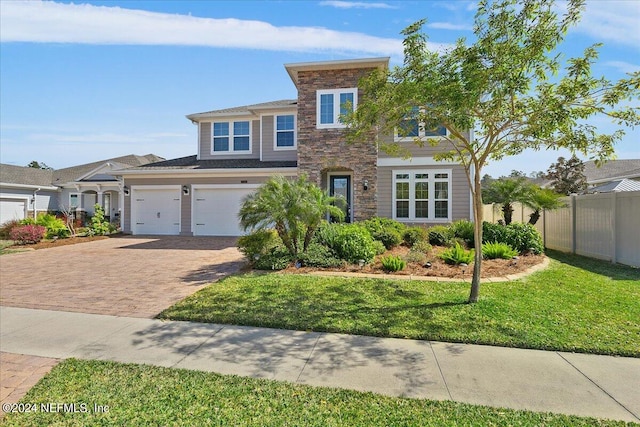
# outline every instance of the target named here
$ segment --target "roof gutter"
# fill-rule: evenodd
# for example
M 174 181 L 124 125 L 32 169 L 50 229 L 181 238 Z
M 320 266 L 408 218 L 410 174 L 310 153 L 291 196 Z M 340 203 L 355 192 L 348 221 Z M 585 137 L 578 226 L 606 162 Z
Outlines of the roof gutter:
M 45 190 L 56 191 L 60 190 L 60 188 L 56 186 L 50 186 L 32 185 L 22 184 L 10 183 L 6 183 L 0 182 L 0 187 L 14 188 L 27 189 L 38 191 Z

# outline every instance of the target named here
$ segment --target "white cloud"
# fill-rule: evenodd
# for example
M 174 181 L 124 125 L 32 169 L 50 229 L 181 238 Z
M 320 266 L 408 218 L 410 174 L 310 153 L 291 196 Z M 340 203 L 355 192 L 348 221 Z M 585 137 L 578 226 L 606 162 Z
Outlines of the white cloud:
M 321 1 L 319 4 L 322 6 L 327 6 L 344 9 L 358 8 L 367 9 L 395 9 L 396 7 L 389 4 L 380 2 L 376 3 L 366 2 L 354 2 L 346 1 L 331 0 L 327 1 Z
M 427 23 L 426 26 L 427 27 L 435 29 L 449 30 L 462 31 L 470 31 L 474 28 L 470 25 L 460 25 L 447 22 L 434 22 L 432 23 Z
M 576 30 L 591 36 L 597 41 L 610 41 L 631 46 L 637 49 L 640 44 L 640 31 L 638 27 L 640 20 L 640 2 L 633 0 L 622 0 L 600 1 L 588 0 L 586 6 L 582 19 L 576 28 Z
M 640 71 L 640 65 L 634 64 L 629 63 L 624 61 L 608 61 L 603 63 L 603 65 L 611 67 L 618 69 L 621 73 L 631 73 L 635 72 Z
M 402 57 L 402 40 L 372 36 L 361 33 L 337 31 L 319 27 L 276 27 L 266 22 L 253 20 L 203 18 L 187 15 L 171 14 L 85 4 L 65 4 L 38 1 L 18 2 L 3 2 L 0 20 L 0 42 L 12 42 L 151 45 L 180 45 L 256 49 L 283 51 L 313 51 L 356 52 L 397 57 Z M 445 45 L 431 44 L 432 49 L 441 50 Z

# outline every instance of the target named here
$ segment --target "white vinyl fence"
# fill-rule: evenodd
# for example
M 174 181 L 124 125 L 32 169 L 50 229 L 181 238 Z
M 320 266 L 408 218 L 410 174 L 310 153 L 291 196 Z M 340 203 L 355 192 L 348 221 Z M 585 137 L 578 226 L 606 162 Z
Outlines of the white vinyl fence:
M 563 251 L 637 267 L 640 267 L 640 191 L 633 192 L 617 192 L 571 196 L 564 199 L 568 206 L 561 209 L 543 212 L 535 227 L 541 232 L 547 248 Z M 514 204 L 513 222 L 528 222 L 531 210 L 518 204 Z M 502 218 L 502 211 L 490 205 L 484 205 L 484 221 L 495 222 Z

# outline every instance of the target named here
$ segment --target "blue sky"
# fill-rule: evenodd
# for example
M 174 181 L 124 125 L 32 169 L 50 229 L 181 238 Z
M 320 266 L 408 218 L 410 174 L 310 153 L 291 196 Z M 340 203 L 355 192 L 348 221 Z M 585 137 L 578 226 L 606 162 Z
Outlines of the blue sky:
M 0 162 L 24 166 L 34 159 L 59 168 L 122 155 L 154 153 L 168 159 L 196 154 L 196 129 L 184 115 L 210 110 L 296 97 L 295 88 L 282 65 L 286 63 L 370 57 L 390 56 L 394 66 L 402 60 L 402 29 L 421 18 L 429 19 L 425 29 L 433 49 L 444 49 L 461 37 L 473 40 L 472 26 L 476 3 L 471 1 L 130 1 L 50 2 L 1 0 L 0 7 Z M 590 0 L 580 25 L 572 30 L 563 51 L 573 57 L 595 42 L 604 42 L 595 73 L 613 79 L 624 77 L 624 73 L 640 69 L 640 0 Z M 564 151 L 544 151 L 516 156 L 488 166 L 484 171 L 496 177 L 516 169 L 528 172 L 547 169 Z M 630 130 L 617 148 L 618 158 L 640 158 L 640 129 Z M 600 118 L 595 120 L 604 132 L 613 130 L 609 122 Z

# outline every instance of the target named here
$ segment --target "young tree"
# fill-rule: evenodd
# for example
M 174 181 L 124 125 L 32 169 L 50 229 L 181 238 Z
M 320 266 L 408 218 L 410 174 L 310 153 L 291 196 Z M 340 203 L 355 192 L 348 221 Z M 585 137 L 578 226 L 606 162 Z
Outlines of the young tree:
M 303 246 L 302 251 L 306 251 L 316 230 L 327 214 L 344 220 L 344 212 L 332 204 L 335 200 L 310 181 L 303 175 L 294 180 L 290 180 L 283 176 L 278 175 L 271 178 L 254 192 L 245 197 L 239 212 L 240 223 L 246 229 L 263 229 L 274 228 L 292 257 L 296 260 L 300 252 L 300 242 Z
M 559 194 L 550 189 L 538 187 L 539 186 L 532 186 L 531 190 L 521 202 L 533 210 L 530 216 L 529 224 L 535 225 L 540 218 L 542 210 L 551 210 L 560 208 L 565 206 L 565 204 L 561 199 L 562 195 Z
M 519 176 L 513 177 L 513 172 L 510 177 L 503 177 L 494 181 L 487 187 L 483 189 L 483 202 L 500 206 L 504 217 L 505 225 L 509 225 L 512 221 L 513 207 L 513 203 L 518 202 L 523 202 L 530 198 L 530 194 L 534 191 L 533 186 L 525 177 Z
M 584 163 L 574 155 L 568 161 L 563 157 L 559 157 L 557 162 L 552 164 L 548 169 L 546 177 L 552 181 L 551 186 L 555 192 L 564 195 L 569 195 L 573 193 L 581 193 L 587 189 L 587 181 L 584 173 L 585 167 Z
M 404 64 L 394 69 L 374 72 L 360 84 L 366 96 L 359 103 L 355 112 L 345 117 L 350 129 L 349 141 L 366 141 L 369 133 L 392 135 L 412 115 L 425 130 L 443 126 L 447 129 L 446 148 L 435 158 L 458 162 L 465 168 L 473 199 L 475 254 L 474 267 L 469 302 L 476 302 L 479 295 L 482 254 L 482 192 L 481 187 L 482 169 L 489 162 L 520 153 L 526 149 L 567 148 L 600 159 L 606 159 L 614 153 L 614 143 L 624 134 L 621 129 L 610 135 L 600 134 L 595 126 L 585 122 L 591 115 L 602 114 L 609 116 L 619 125 L 635 125 L 640 123 L 638 107 L 620 106 L 625 101 L 639 98 L 640 71 L 616 82 L 592 76 L 591 69 L 598 56 L 597 45 L 586 48 L 582 57 L 567 59 L 562 65 L 558 49 L 569 28 L 577 23 L 584 8 L 584 0 L 568 0 L 565 15 L 558 16 L 552 0 L 480 0 L 475 18 L 475 43 L 470 45 L 462 38 L 453 48 L 441 54 L 427 50 L 426 37 L 421 31 L 424 21 L 419 21 L 404 30 Z M 416 144 L 424 144 L 423 140 L 415 139 Z M 381 144 L 381 149 L 394 150 Z

